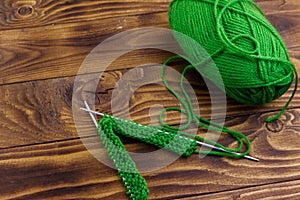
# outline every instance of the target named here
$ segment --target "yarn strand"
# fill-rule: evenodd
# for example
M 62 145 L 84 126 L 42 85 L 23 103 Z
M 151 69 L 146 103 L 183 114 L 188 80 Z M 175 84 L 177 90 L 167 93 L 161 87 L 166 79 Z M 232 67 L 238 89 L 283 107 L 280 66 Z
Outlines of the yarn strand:
M 183 58 L 177 55 L 173 56 L 166 60 L 161 69 L 161 77 L 165 86 L 179 101 L 183 105 L 183 109 L 176 107 L 169 107 L 162 110 L 160 114 L 160 122 L 163 126 L 165 130 L 172 131 L 179 131 L 185 129 L 190 126 L 193 119 L 198 125 L 203 127 L 212 131 L 219 131 L 230 134 L 234 139 L 236 139 L 239 145 L 236 149 L 231 149 L 223 146 L 215 142 L 205 140 L 205 139 L 198 136 L 194 137 L 200 141 L 204 141 L 217 146 L 227 151 L 234 152 L 240 152 L 244 145 L 244 141 L 247 145 L 247 148 L 243 155 L 249 154 L 251 150 L 251 143 L 249 139 L 243 134 L 239 132 L 231 130 L 226 127 L 212 121 L 197 116 L 194 111 L 191 100 L 184 86 L 184 78 L 188 70 L 195 68 L 191 65 L 186 66 L 183 71 L 181 76 L 180 85 L 181 90 L 184 95 L 183 97 L 170 86 L 166 78 L 165 73 L 165 69 L 169 62 L 174 59 Z M 179 127 L 170 126 L 164 122 L 163 115 L 169 111 L 176 111 L 181 113 L 187 115 L 188 120 L 183 126 Z M 227 156 L 227 153 L 219 152 L 214 152 L 210 153 L 208 152 L 204 152 L 196 151 L 201 154 L 204 153 L 208 154 L 213 155 Z
M 279 119 L 287 109 L 289 105 L 293 99 L 297 91 L 299 80 L 298 74 L 295 68 L 294 67 L 295 80 L 295 84 L 292 94 L 289 99 L 285 105 L 277 115 L 273 117 L 268 118 L 266 121 L 268 123 Z

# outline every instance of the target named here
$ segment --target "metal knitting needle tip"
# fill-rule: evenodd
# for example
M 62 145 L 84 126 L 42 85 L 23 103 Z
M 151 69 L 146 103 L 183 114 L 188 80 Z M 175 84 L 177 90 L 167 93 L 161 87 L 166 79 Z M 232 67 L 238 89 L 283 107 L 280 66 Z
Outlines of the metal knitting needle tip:
M 240 153 L 236 152 L 226 151 L 228 150 L 223 149 L 207 143 L 199 141 L 197 141 L 197 144 L 210 148 L 221 151 L 228 153 L 237 155 L 241 155 Z M 103 117 L 104 115 L 105 114 L 96 111 L 90 110 L 86 102 L 85 102 L 87 109 L 85 108 L 79 108 L 82 110 L 89 112 L 90 115 L 94 117 L 93 113 L 94 114 L 95 114 Z M 260 161 L 259 159 L 248 155 L 244 155 L 243 158 L 244 158 L 254 161 L 258 162 Z M 169 134 L 168 132 L 165 133 Z M 98 127 L 98 124 L 97 125 Z
M 261 161 L 257 158 L 247 155 L 246 155 L 243 157 L 253 161 L 259 162 Z
M 229 153 L 237 155 L 241 155 L 240 153 L 236 152 L 227 151 L 227 150 L 220 148 L 210 144 L 199 141 L 197 141 L 197 144 L 199 144 L 206 147 L 221 151 L 228 153 Z M 248 155 L 244 155 L 243 158 L 244 158 L 254 161 L 258 162 L 260 161 L 259 159 Z
M 98 125 L 96 117 L 95 117 L 91 111 L 92 111 L 89 106 L 87 102 L 88 101 L 84 101 L 84 103 L 86 107 L 87 108 L 79 108 L 83 110 L 83 109 L 88 112 L 90 116 L 92 119 L 92 120 L 97 128 L 98 128 Z
M 102 113 L 91 110 L 88 108 L 83 108 L 81 107 L 80 109 L 88 112 L 94 114 L 98 115 L 103 117 L 105 115 Z

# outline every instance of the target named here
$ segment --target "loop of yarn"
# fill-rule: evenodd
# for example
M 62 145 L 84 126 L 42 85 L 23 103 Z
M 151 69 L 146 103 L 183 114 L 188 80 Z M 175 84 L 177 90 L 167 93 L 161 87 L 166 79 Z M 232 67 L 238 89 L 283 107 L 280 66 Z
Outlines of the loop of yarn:
M 197 116 L 193 108 L 192 102 L 185 88 L 184 83 L 184 78 L 188 70 L 193 68 L 192 64 L 185 67 L 182 73 L 180 82 L 180 86 L 183 96 L 182 96 L 171 87 L 168 82 L 165 75 L 165 69 L 169 62 L 175 59 L 182 58 L 180 55 L 173 56 L 166 60 L 161 69 L 161 76 L 165 86 L 180 102 L 183 108 L 175 107 L 168 107 L 163 109 L 160 113 L 160 122 L 164 129 L 171 132 L 175 132 L 178 134 L 182 134 L 181 131 L 186 129 L 190 126 L 193 121 L 197 123 L 200 126 L 210 131 L 214 131 L 226 133 L 233 137 L 238 143 L 238 147 L 235 149 L 231 149 L 224 146 L 216 142 L 208 140 L 199 136 L 195 136 L 194 140 L 195 139 L 199 141 L 203 141 L 221 148 L 227 151 L 232 152 L 239 152 L 244 147 L 246 148 L 245 152 L 244 152 L 239 156 L 222 152 L 214 151 L 207 152 L 195 151 L 194 153 L 214 155 L 225 156 L 239 158 L 249 154 L 251 150 L 252 146 L 249 138 L 242 133 L 232 130 L 213 121 Z M 186 123 L 178 127 L 168 125 L 164 120 L 163 115 L 170 111 L 176 111 L 186 115 L 187 117 Z M 246 143 L 246 145 L 243 144 Z
M 218 68 L 224 83 L 226 93 L 240 103 L 252 105 L 262 105 L 270 102 L 282 96 L 290 87 L 296 75 L 296 78 L 294 91 L 289 100 L 278 115 L 269 119 L 268 121 L 277 120 L 287 108 L 297 89 L 298 81 L 298 76 L 295 67 L 291 61 L 286 47 L 281 37 L 277 31 L 269 22 L 259 7 L 251 0 L 174 0 L 171 4 L 169 14 L 171 28 L 192 38 L 202 46 L 209 54 Z M 181 37 L 176 37 L 176 33 L 174 34 L 180 45 L 187 55 L 197 55 L 197 49 L 191 47 L 191 45 Z M 213 81 L 215 71 L 209 69 L 209 67 L 204 67 L 200 69 L 207 78 Z

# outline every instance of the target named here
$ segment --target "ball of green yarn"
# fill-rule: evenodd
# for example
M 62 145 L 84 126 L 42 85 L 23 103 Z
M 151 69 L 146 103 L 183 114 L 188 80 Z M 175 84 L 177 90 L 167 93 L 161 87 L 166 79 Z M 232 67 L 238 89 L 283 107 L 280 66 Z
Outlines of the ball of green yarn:
M 196 41 L 209 53 L 221 74 L 227 94 L 241 103 L 253 105 L 261 105 L 273 101 L 285 93 L 291 85 L 294 79 L 295 68 L 290 60 L 287 49 L 281 37 L 274 27 L 272 26 L 258 6 L 252 0 L 174 0 L 171 4 L 169 14 L 169 20 L 171 28 L 176 31 L 183 33 Z M 197 49 L 193 49 L 184 39 L 177 37 L 179 44 L 188 55 L 193 55 L 197 54 Z M 209 67 L 202 70 L 207 78 L 213 80 L 214 71 L 210 71 Z

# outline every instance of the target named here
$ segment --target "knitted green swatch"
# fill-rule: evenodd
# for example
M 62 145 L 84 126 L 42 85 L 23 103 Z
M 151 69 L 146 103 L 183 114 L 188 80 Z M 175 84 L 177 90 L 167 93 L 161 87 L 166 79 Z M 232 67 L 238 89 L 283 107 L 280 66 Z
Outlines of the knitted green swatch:
M 122 136 L 132 138 L 150 144 L 157 146 L 159 148 L 163 148 L 176 153 L 185 157 L 188 157 L 193 154 L 203 154 L 225 156 L 239 158 L 249 154 L 251 148 L 251 144 L 247 137 L 240 133 L 235 132 L 215 124 L 215 130 L 220 129 L 224 129 L 224 131 L 230 134 L 238 141 L 239 145 L 236 149 L 227 148 L 218 143 L 204 139 L 204 138 L 176 130 L 171 130 L 167 131 L 162 127 L 158 126 L 144 125 L 118 118 L 106 114 L 99 122 L 98 130 L 100 138 L 104 145 L 110 158 L 114 163 L 125 186 L 127 191 L 126 194 L 133 200 L 147 200 L 149 191 L 145 180 L 139 173 L 134 162 L 129 155 L 119 137 Z M 205 142 L 226 150 L 230 152 L 239 152 L 243 146 L 243 139 L 247 144 L 247 150 L 239 155 L 223 152 L 211 150 L 212 151 L 201 151 L 197 150 L 197 141 Z M 207 123 L 208 121 L 202 122 Z

